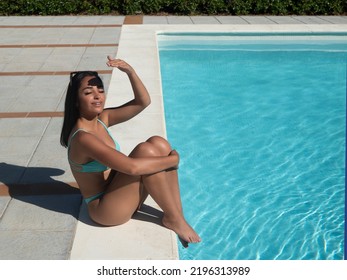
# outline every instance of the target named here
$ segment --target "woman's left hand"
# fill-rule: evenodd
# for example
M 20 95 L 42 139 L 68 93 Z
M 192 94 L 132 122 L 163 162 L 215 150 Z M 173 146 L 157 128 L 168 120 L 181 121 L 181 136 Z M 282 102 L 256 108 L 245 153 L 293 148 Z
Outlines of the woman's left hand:
M 130 74 L 134 72 L 134 70 L 129 64 L 124 61 L 120 59 L 115 59 L 110 56 L 107 56 L 108 60 L 106 64 L 110 67 L 115 67 L 124 72 L 128 74 Z

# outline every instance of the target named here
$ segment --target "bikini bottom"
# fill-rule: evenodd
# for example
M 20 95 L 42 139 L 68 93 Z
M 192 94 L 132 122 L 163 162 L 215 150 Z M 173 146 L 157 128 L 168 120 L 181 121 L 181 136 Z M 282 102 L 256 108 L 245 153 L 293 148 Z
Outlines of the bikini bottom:
M 90 197 L 84 199 L 84 201 L 88 204 L 92 201 L 93 201 L 103 196 L 104 194 L 104 192 L 99 192 L 101 193 L 97 193 L 97 194 Z

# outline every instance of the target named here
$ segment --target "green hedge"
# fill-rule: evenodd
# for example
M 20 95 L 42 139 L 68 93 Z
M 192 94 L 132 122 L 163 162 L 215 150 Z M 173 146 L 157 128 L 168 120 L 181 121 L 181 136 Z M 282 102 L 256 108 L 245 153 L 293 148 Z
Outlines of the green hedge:
M 102 14 L 121 14 L 126 15 L 139 13 L 146 14 L 166 14 L 189 15 L 205 14 L 210 15 L 220 14 L 241 15 L 262 15 L 266 14 L 277 15 L 289 15 L 293 14 L 300 15 L 337 15 L 346 14 L 347 10 L 347 0 L 0 0 L 0 15 L 58 15 L 81 14 L 91 14 L 95 15 Z

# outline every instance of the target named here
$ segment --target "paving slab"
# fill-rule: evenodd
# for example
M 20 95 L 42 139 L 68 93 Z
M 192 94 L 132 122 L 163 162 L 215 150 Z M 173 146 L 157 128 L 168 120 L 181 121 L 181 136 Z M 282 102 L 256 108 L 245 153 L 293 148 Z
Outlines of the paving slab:
M 317 17 L 323 19 L 327 22 L 334 24 L 347 24 L 347 16 L 319 16 Z
M 4 164 L 7 164 L 6 172 L 2 171 L 0 175 L 0 183 L 15 183 L 21 178 L 17 178 L 18 172 L 15 172 L 17 167 L 21 168 L 26 167 L 38 145 L 43 134 L 50 120 L 47 118 L 25 119 L 12 118 L 8 119 L 0 119 L 0 130 L 3 132 L 0 136 L 0 163 L 3 163 L 2 168 L 5 168 Z M 16 167 L 12 170 L 8 170 L 10 165 Z
M 216 16 L 217 20 L 222 24 L 249 24 L 246 20 L 239 16 Z
M 205 16 L 190 16 L 191 19 L 194 24 L 220 24 L 217 17 Z
M 75 181 L 69 167 L 66 148 L 60 145 L 60 135 L 63 119 L 61 118 L 51 118 L 47 127 L 41 139 L 40 144 L 33 155 L 21 180 L 22 184 L 44 183 L 67 182 L 73 182 Z
M 143 18 L 143 24 L 168 24 L 168 21 L 166 16 L 149 16 L 145 15 Z
M 111 16 L 105 15 L 107 16 L 0 16 L 0 24 L 5 26 L 11 25 L 15 25 L 19 26 L 24 25 L 83 25 L 117 24 L 122 25 L 124 21 L 125 16 L 119 16 L 109 15 Z
M 167 16 L 167 20 L 169 24 L 192 24 L 193 22 L 191 18 L 192 17 L 186 16 Z
M 0 219 L 2 218 L 9 203 L 11 199 L 9 196 L 0 196 Z
M 301 24 L 303 23 L 298 20 L 297 20 L 291 16 L 266 16 L 266 18 L 277 24 Z
M 277 23 L 271 20 L 271 19 L 264 16 L 241 16 L 241 18 L 245 20 L 247 23 L 252 24 L 275 24 Z
M 310 16 L 293 16 L 293 18 L 299 21 L 304 24 L 330 24 L 330 21 L 324 19 L 324 17 Z
M 68 260 L 70 255 L 71 243 L 74 237 L 74 232 L 72 231 L 20 231 L 12 231 L 0 230 L 0 236 L 1 244 L 6 244 L 6 246 L 2 246 L 0 253 L 0 260 Z
M 68 259 L 70 255 L 75 228 L 81 201 L 80 195 L 66 195 L 54 196 L 50 195 L 48 196 L 20 196 L 10 199 L 6 206 L 5 213 L 2 217 L 0 225 L 0 239 L 1 243 L 0 260 L 9 259 Z M 7 202 L 2 199 L 3 203 Z
M 12 198 L 6 210 L 6 215 L 3 216 L 0 225 L 0 230 L 24 231 L 28 230 L 49 231 L 67 231 L 72 229 L 76 222 L 79 212 L 81 200 L 81 195 L 37 195 L 35 196 L 16 196 Z

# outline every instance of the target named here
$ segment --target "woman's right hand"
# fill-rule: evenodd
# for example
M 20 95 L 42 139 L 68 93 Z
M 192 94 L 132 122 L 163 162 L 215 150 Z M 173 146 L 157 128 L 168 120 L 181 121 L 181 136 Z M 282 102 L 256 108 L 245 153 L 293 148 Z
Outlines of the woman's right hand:
M 130 74 L 134 72 L 134 70 L 129 64 L 124 61 L 120 59 L 116 59 L 111 57 L 112 56 L 107 56 L 108 60 L 106 64 L 110 67 L 114 67 L 117 68 L 122 71 L 128 74 Z
M 180 159 L 178 152 L 176 150 L 172 150 L 169 155 L 169 156 L 173 156 L 177 157 L 177 164 L 172 168 L 178 169 L 178 167 Z

